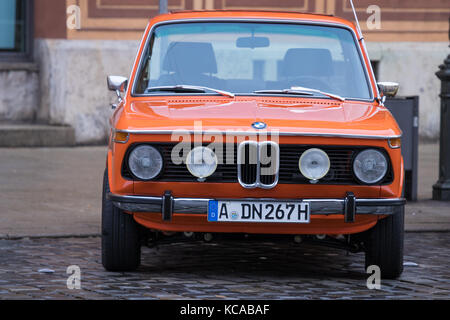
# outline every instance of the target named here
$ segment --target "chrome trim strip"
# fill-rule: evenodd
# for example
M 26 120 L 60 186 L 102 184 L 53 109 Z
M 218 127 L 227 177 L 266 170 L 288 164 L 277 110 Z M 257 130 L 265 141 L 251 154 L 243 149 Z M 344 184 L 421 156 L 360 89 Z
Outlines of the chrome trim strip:
M 148 38 L 145 37 L 147 30 L 150 26 L 150 22 L 148 22 L 144 32 L 143 32 L 142 36 L 136 51 L 136 55 L 133 64 L 133 66 L 130 71 L 130 75 L 128 78 L 129 84 L 127 88 L 125 95 L 124 93 L 125 101 L 128 96 L 129 91 L 130 92 L 130 96 L 132 96 L 134 91 L 134 79 L 136 79 L 132 77 L 134 68 L 137 62 L 138 63 L 139 63 L 138 67 L 136 71 L 139 71 L 142 58 L 140 57 L 139 57 L 139 53 L 140 49 L 144 43 L 144 48 L 147 47 Z M 132 88 L 130 84 L 132 79 L 133 79 L 133 86 Z M 151 28 L 149 32 L 148 34 L 152 33 L 151 32 Z M 139 58 L 139 62 L 138 62 L 138 58 Z
M 407 203 L 405 202 L 407 201 L 403 198 L 392 198 L 388 199 L 356 199 L 356 203 L 363 206 L 378 206 L 380 203 L 381 201 L 383 204 L 390 205 L 399 205 Z
M 206 130 L 202 131 L 188 130 L 183 130 L 183 133 L 192 134 L 230 134 L 248 136 L 255 136 L 263 134 L 269 135 L 290 136 L 324 137 L 344 138 L 361 139 L 384 140 L 388 139 L 399 138 L 403 135 L 382 136 L 364 135 L 343 134 L 321 133 L 299 132 L 284 132 L 272 131 L 274 132 L 266 131 L 232 131 L 234 130 L 227 131 L 216 131 L 214 130 L 210 131 Z M 126 129 L 113 129 L 114 131 L 119 132 L 124 132 L 132 134 L 141 134 L 164 135 L 171 134 L 181 129 L 165 130 L 160 130 L 144 129 L 140 130 Z
M 366 81 L 371 95 L 371 99 L 360 99 L 345 97 L 346 99 L 351 100 L 365 101 L 372 102 L 380 96 L 375 82 L 375 88 L 377 88 L 377 97 L 375 97 L 370 75 L 366 65 L 362 49 L 359 44 L 359 38 L 353 29 L 346 25 L 336 22 L 332 23 L 303 19 L 305 20 L 293 19 L 274 19 L 254 18 L 237 18 L 229 17 L 227 18 L 202 18 L 182 19 L 162 21 L 152 25 L 145 40 L 145 45 L 142 51 L 143 54 L 147 49 L 150 43 L 149 39 L 150 39 L 155 28 L 161 25 L 168 24 L 173 24 L 191 22 L 252 22 L 275 23 L 283 23 L 305 25 L 319 25 L 331 27 L 335 27 L 347 29 L 352 33 L 354 40 L 365 75 Z M 142 53 L 139 60 L 139 64 L 133 79 L 129 78 L 132 83 L 131 97 L 148 97 L 149 95 L 135 93 L 137 83 L 136 79 L 137 79 L 143 66 L 143 62 L 144 58 Z M 376 80 L 374 76 L 372 80 Z M 367 49 L 366 54 L 368 58 Z M 369 64 L 371 69 L 370 62 Z
M 344 214 L 345 199 L 284 199 L 262 198 L 217 199 L 201 198 L 174 198 L 173 213 L 198 214 L 206 214 L 208 210 L 208 204 L 210 200 L 250 201 L 257 201 L 290 202 L 296 203 L 303 202 L 309 202 L 311 206 L 311 215 L 318 215 Z M 108 193 L 107 198 L 112 201 L 115 206 L 123 210 L 132 212 L 161 213 L 162 207 L 163 197 L 122 195 Z M 395 208 L 405 204 L 406 200 L 403 198 L 392 198 L 390 199 L 356 199 L 357 214 L 387 215 L 395 213 Z
M 244 141 L 239 144 L 237 150 L 237 175 L 239 184 L 243 187 L 247 189 L 252 189 L 258 187 L 259 177 L 259 153 L 258 142 L 250 140 L 246 141 Z M 255 147 L 256 149 L 256 162 L 255 164 L 257 165 L 256 172 L 256 178 L 254 183 L 248 184 L 243 182 L 241 176 L 242 178 L 242 172 L 241 165 L 244 164 L 242 161 L 246 162 L 245 161 L 245 156 L 244 154 L 244 159 L 241 159 L 243 151 L 242 151 L 246 145 L 251 145 Z M 251 152 L 249 149 L 249 157 L 252 158 L 250 152 Z
M 280 149 L 278 144 L 272 141 L 263 141 L 258 143 L 258 186 L 263 189 L 269 189 L 273 188 L 278 184 L 279 178 L 280 153 Z M 273 183 L 268 185 L 261 183 L 261 155 L 262 149 L 261 147 L 265 145 L 270 145 L 275 148 L 276 153 L 276 163 L 275 174 L 275 178 Z

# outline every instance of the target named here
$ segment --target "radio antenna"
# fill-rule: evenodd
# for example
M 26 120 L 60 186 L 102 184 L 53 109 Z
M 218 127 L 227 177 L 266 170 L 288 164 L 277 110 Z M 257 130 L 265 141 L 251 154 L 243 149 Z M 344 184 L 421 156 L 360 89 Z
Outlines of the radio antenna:
M 354 16 L 356 22 L 356 26 L 358 33 L 359 40 L 361 43 L 369 61 L 369 64 L 370 70 L 373 76 L 373 78 L 376 84 L 376 80 L 375 75 L 373 70 L 365 43 L 365 42 L 361 29 L 357 15 L 353 2 L 353 0 L 350 0 L 350 2 Z M 376 86 L 376 92 L 378 101 L 381 101 L 381 99 L 379 91 L 377 85 Z
M 355 8 L 353 2 L 353 0 L 350 0 L 350 2 L 354 16 L 356 23 L 357 30 L 359 34 L 360 39 L 359 39 L 360 41 L 364 39 L 362 33 L 359 22 Z

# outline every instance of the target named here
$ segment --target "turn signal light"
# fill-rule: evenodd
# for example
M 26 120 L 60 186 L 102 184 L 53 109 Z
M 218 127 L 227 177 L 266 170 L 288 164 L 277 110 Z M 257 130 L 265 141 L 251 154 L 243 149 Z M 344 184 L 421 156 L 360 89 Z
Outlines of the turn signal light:
M 401 146 L 401 138 L 392 138 L 387 141 L 389 141 L 389 145 L 390 147 L 395 149 L 396 148 L 400 148 Z
M 125 132 L 115 132 L 114 135 L 114 142 L 122 143 L 126 143 L 127 142 L 129 137 L 129 133 Z

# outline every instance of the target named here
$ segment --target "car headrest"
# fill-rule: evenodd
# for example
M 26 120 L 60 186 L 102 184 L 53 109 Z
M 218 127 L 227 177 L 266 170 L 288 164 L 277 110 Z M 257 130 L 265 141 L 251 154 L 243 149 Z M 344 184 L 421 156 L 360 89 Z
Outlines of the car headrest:
M 281 75 L 286 77 L 305 76 L 329 76 L 333 75 L 333 65 L 330 51 L 326 49 L 304 48 L 292 48 L 287 51 L 283 59 Z
M 163 69 L 166 71 L 180 73 L 217 73 L 217 67 L 215 55 L 211 43 L 193 42 L 170 42 L 165 58 L 164 56 Z

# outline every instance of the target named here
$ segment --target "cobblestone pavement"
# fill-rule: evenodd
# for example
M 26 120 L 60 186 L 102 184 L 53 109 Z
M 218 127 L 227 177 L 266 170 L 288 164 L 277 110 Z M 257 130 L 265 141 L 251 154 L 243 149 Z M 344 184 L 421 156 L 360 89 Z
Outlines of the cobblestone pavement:
M 292 242 L 233 242 L 205 243 L 201 241 L 162 244 L 155 248 L 143 247 L 142 266 L 135 272 L 118 273 L 106 272 L 101 265 L 100 238 L 77 238 L 0 240 L 0 299 L 256 299 L 419 299 L 450 299 L 450 233 L 407 233 L 405 247 L 405 271 L 399 280 L 381 280 L 381 290 L 369 290 L 366 286 L 367 275 L 363 269 L 364 257 L 362 253 L 347 255 L 346 251 L 309 244 L 296 245 Z M 68 289 L 66 268 L 70 265 L 78 265 L 81 269 L 81 289 Z M 53 269 L 53 273 L 38 272 L 42 268 Z

